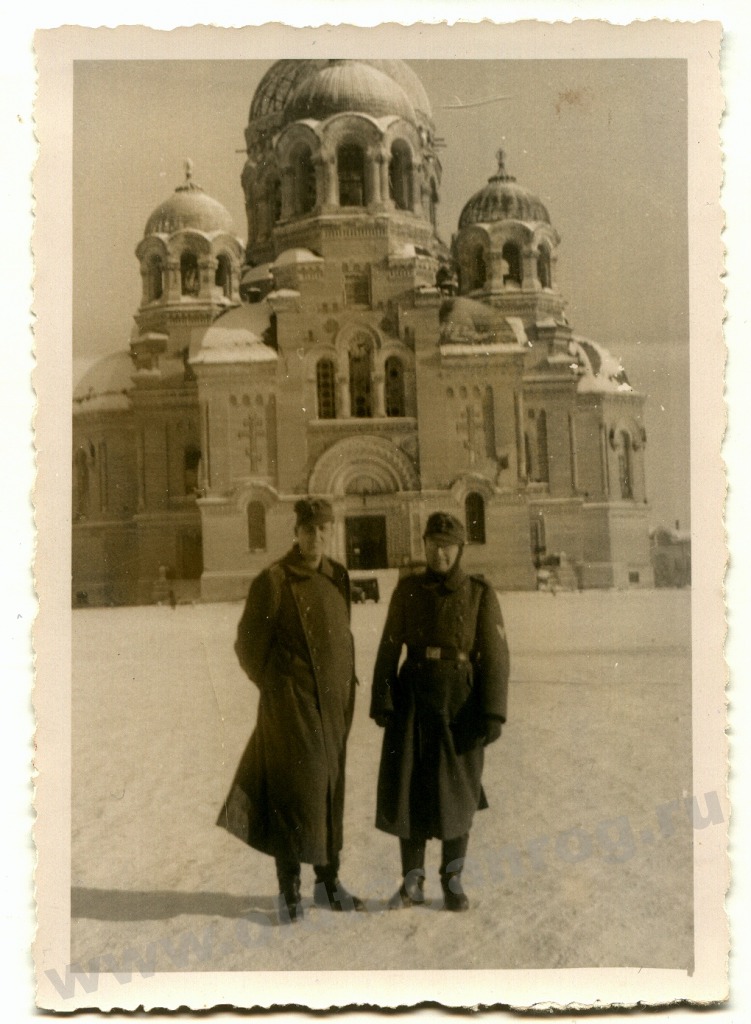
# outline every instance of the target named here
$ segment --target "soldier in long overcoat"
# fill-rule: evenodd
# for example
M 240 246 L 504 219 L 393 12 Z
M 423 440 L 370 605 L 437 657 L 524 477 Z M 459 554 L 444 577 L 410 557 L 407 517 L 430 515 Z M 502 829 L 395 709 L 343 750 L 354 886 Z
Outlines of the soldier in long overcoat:
M 296 502 L 295 545 L 285 556 L 260 573 L 252 583 L 238 628 L 235 649 L 241 666 L 260 691 L 256 724 L 217 822 L 252 847 L 275 858 L 281 898 L 282 919 L 297 921 L 301 916 L 301 862 L 315 865 L 316 884 L 315 903 L 337 910 L 365 909 L 362 901 L 348 893 L 337 879 L 342 846 L 346 748 L 353 715 L 355 693 L 354 648 L 350 625 L 350 581 L 345 568 L 325 555 L 334 514 L 328 501 L 307 498 Z
M 499 737 L 506 718 L 509 654 L 500 607 L 494 591 L 481 577 L 464 574 L 460 562 L 465 537 L 463 525 L 452 515 L 440 512 L 429 516 L 424 536 L 427 570 L 402 579 L 394 590 L 375 664 L 370 715 L 384 730 L 377 794 L 376 827 L 400 838 L 403 883 L 389 905 L 398 908 L 424 902 L 425 849 L 428 838 L 442 839 L 441 878 L 445 909 L 459 911 L 469 907 L 460 881 L 474 812 L 488 806 L 481 782 L 485 746 Z M 402 652 L 406 646 L 406 658 L 399 669 Z

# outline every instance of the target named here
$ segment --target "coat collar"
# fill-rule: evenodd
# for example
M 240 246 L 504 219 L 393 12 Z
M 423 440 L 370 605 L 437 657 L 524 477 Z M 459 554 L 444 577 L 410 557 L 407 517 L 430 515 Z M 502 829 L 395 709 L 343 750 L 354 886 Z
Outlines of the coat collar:
M 453 592 L 459 589 L 467 578 L 461 566 L 461 557 L 460 555 L 451 570 L 445 576 L 440 574 L 434 573 L 428 568 L 424 574 L 423 581 L 424 585 L 433 589 Z
M 280 563 L 290 575 L 300 579 L 308 579 L 313 577 L 316 573 L 320 573 L 333 581 L 334 573 L 332 564 L 328 557 L 324 555 L 320 564 L 317 569 L 311 569 L 302 559 L 298 546 L 295 544 L 280 561 Z

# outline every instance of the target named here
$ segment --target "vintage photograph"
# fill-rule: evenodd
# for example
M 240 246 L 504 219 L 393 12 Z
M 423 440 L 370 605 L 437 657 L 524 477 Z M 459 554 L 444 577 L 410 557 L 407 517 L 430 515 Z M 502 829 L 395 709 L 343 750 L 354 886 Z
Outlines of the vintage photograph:
M 724 773 L 697 771 L 705 741 L 719 749 L 696 701 L 722 699 L 722 678 L 697 677 L 695 470 L 696 390 L 703 383 L 700 348 L 722 345 L 719 321 L 700 337 L 692 320 L 693 209 L 699 187 L 691 172 L 693 59 L 668 45 L 583 49 L 574 57 L 476 52 L 460 59 L 417 45 L 400 60 L 364 36 L 331 33 L 322 52 L 292 37 L 288 55 L 258 33 L 259 46 L 196 58 L 189 46 L 77 48 L 69 69 L 71 244 L 71 309 L 67 414 L 69 579 L 70 691 L 67 960 L 38 963 L 47 1007 L 147 1005 L 156 978 L 179 987 L 181 974 L 246 978 L 245 1006 L 262 1005 L 268 991 L 300 1004 L 313 977 L 346 971 L 350 991 L 365 993 L 383 971 L 407 979 L 406 996 L 382 994 L 384 1007 L 429 992 L 433 972 L 497 972 L 492 1003 L 564 1001 L 561 987 L 509 998 L 504 979 L 536 972 L 607 971 L 636 1002 L 657 989 L 686 999 L 707 970 L 702 943 L 715 953 L 710 972 L 721 998 L 722 899 L 700 919 L 696 842 L 722 849 L 727 817 Z M 698 236 L 716 261 L 720 243 Z M 627 981 L 644 970 L 644 990 Z

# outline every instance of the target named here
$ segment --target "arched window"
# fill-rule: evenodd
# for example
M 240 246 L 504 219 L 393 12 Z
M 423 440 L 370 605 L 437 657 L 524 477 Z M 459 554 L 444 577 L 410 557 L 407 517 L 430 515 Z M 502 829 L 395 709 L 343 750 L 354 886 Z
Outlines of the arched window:
M 552 288 L 550 254 L 546 247 L 541 246 L 538 253 L 537 262 L 537 272 L 539 281 L 542 288 Z
M 359 334 L 354 338 L 350 348 L 349 357 L 351 416 L 361 418 L 367 418 L 372 416 L 372 340 L 368 334 Z
M 431 179 L 430 183 L 429 200 L 429 218 L 434 231 L 437 231 L 437 207 L 439 199 L 435 179 Z
M 530 520 L 530 543 L 534 564 L 539 567 L 546 553 L 546 543 L 545 524 L 543 516 L 541 514 Z
M 477 245 L 472 251 L 469 275 L 470 281 L 469 291 L 481 288 L 485 285 L 487 277 L 487 272 L 483 245 Z
M 366 202 L 365 175 L 365 157 L 363 149 L 356 145 L 342 145 L 337 152 L 337 159 L 339 190 L 339 200 L 340 206 L 364 206 Z
M 316 201 L 316 174 L 310 149 L 307 146 L 298 151 L 294 159 L 293 167 L 294 173 L 294 196 L 295 212 L 299 214 L 309 213 L 314 208 Z
M 200 284 L 198 263 L 196 255 L 190 252 L 184 252 L 181 257 L 180 263 L 181 283 L 181 294 L 195 297 L 199 295 Z
M 336 390 L 335 367 L 333 361 L 329 359 L 323 359 L 318 362 L 316 369 L 317 399 L 317 405 L 318 419 L 336 419 Z
M 505 261 L 507 267 L 504 271 L 504 275 L 503 280 L 504 284 L 513 283 L 521 286 L 522 280 L 522 264 L 520 251 L 518 245 L 512 242 L 508 242 L 504 244 L 502 251 L 502 260 Z
M 232 271 L 230 259 L 224 252 L 218 257 L 215 275 L 215 285 L 221 289 L 222 293 L 225 297 L 230 298 L 232 291 Z
M 76 489 L 76 503 L 75 512 L 76 518 L 83 518 L 87 516 L 89 512 L 90 488 L 88 462 L 86 450 L 82 447 L 76 451 L 74 462 L 74 466 Z
M 201 457 L 201 451 L 196 445 L 190 444 L 185 446 L 183 463 L 184 469 L 184 494 L 189 495 L 194 494 L 198 488 L 198 474 Z
M 282 194 L 281 181 L 277 176 L 272 180 L 269 199 L 270 203 L 271 221 L 273 226 L 281 219 L 282 211 Z
M 247 506 L 248 547 L 250 551 L 266 549 L 266 517 L 265 508 L 262 502 L 258 501 L 250 501 Z
M 404 143 L 397 141 L 392 146 L 389 164 L 389 196 L 394 203 L 397 209 L 408 210 L 412 209 L 412 183 L 410 151 Z
M 538 468 L 537 479 L 541 482 L 549 482 L 548 454 L 548 440 L 546 414 L 544 410 L 540 410 L 537 419 L 537 438 Z
M 625 431 L 621 431 L 620 436 L 620 444 L 618 452 L 618 467 L 621 499 L 633 499 L 632 461 L 631 453 L 632 447 L 630 435 Z
M 161 259 L 157 256 L 153 256 L 149 262 L 148 271 L 148 282 L 147 287 L 148 301 L 154 301 L 160 299 L 163 294 L 163 271 Z
M 392 356 L 385 361 L 385 411 L 387 417 L 403 417 L 405 413 L 404 375 L 402 362 L 398 357 Z
M 485 521 L 485 505 L 483 497 L 479 493 L 473 492 L 468 494 L 465 500 L 465 514 L 467 533 L 468 543 L 484 544 L 486 540 Z

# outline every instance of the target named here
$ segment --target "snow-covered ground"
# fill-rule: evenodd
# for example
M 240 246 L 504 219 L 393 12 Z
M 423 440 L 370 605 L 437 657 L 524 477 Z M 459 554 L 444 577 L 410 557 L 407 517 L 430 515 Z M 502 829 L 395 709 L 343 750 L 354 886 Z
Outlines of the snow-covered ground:
M 349 747 L 343 882 L 368 902 L 370 914 L 338 914 L 312 907 L 312 868 L 303 868 L 307 916 L 298 926 L 278 925 L 274 864 L 213 824 L 255 719 L 256 692 L 236 664 L 232 648 L 240 603 L 74 611 L 72 908 L 71 959 L 109 971 L 136 959 L 159 970 L 305 970 L 634 966 L 690 969 L 692 957 L 692 829 L 682 801 L 691 789 L 690 592 L 684 591 L 501 594 L 513 658 L 509 721 L 499 742 L 488 749 L 484 781 L 491 808 L 476 815 L 464 881 L 473 906 L 467 915 L 441 912 L 437 842 L 428 846 L 428 907 L 388 913 L 384 905 L 399 883 L 398 841 L 374 830 L 375 785 L 382 733 L 368 718 L 370 674 L 393 579 L 382 580 L 382 603 L 354 606 L 353 621 L 361 686 Z

